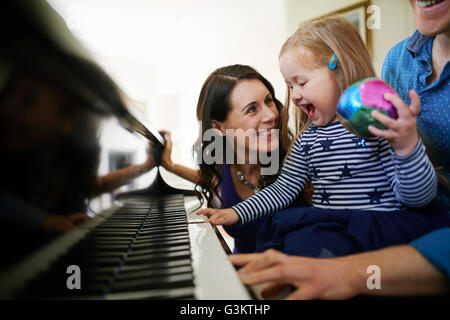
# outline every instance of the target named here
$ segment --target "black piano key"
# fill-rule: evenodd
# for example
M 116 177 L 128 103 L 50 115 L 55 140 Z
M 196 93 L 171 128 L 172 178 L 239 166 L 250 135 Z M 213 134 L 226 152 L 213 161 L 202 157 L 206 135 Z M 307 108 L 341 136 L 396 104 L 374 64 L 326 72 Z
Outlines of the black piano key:
M 131 272 L 147 270 L 151 270 L 164 269 L 174 268 L 182 266 L 191 266 L 191 262 L 190 256 L 189 258 L 167 261 L 158 261 L 149 263 L 139 264 L 128 264 L 125 262 L 124 266 L 120 269 L 120 274 Z
M 31 288 L 35 288 L 36 292 L 40 292 L 39 298 L 67 298 L 82 297 L 115 299 L 122 294 L 139 298 L 180 298 L 185 297 L 194 298 L 193 274 L 186 214 L 182 195 L 158 197 L 148 196 L 131 199 L 122 207 L 101 223 L 83 239 L 73 246 L 66 255 L 59 259 Z M 66 281 L 68 276 L 66 272 L 67 267 L 72 264 L 80 266 L 82 274 L 82 290 L 71 291 L 66 288 Z M 112 294 L 107 292 L 121 292 L 121 294 Z M 26 296 L 32 296 L 32 291 Z
M 190 260 L 191 255 L 190 250 L 182 250 L 184 251 L 167 252 L 151 254 L 144 255 L 128 256 L 125 261 L 126 264 L 144 264 L 164 261 L 168 261 L 181 259 L 185 259 L 189 258 Z
M 106 243 L 116 244 L 131 243 L 135 238 L 135 234 L 134 236 L 124 237 L 107 236 L 95 235 L 95 236 L 92 234 L 85 238 L 86 243 L 87 242 Z
M 166 247 L 180 245 L 190 245 L 189 238 L 185 237 L 184 238 L 178 239 L 167 240 L 167 239 L 162 240 L 148 241 L 144 242 L 144 241 L 139 242 L 137 241 L 135 242 L 130 246 L 134 249 L 162 247 Z
M 148 236 L 152 235 L 161 234 L 168 234 L 182 232 L 186 232 L 187 230 L 187 226 L 180 226 L 168 227 L 161 225 L 163 226 L 156 227 L 149 230 L 143 230 L 139 232 L 139 237 L 144 236 L 148 235 Z
M 192 267 L 189 263 L 188 265 L 177 266 L 168 268 L 150 268 L 140 269 L 132 271 L 123 271 L 119 274 L 117 279 L 121 281 L 122 280 L 138 279 L 150 277 L 154 277 L 172 275 L 184 273 L 192 273 L 193 271 Z
M 145 255 L 163 253 L 167 253 L 179 251 L 186 251 L 190 249 L 190 245 L 178 245 L 176 246 L 161 247 L 151 248 L 140 248 L 132 247 L 131 251 L 127 254 L 127 258 L 136 256 L 141 255 Z
M 100 230 L 94 230 L 92 234 L 92 237 L 106 236 L 125 237 L 134 237 L 136 234 L 136 232 L 130 231 L 124 231 L 120 232 L 116 230 L 104 230 L 98 229 Z
M 187 230 L 176 232 L 169 234 L 164 234 L 164 233 L 148 235 L 138 235 L 135 239 L 135 243 L 149 242 L 156 241 L 172 240 L 179 239 L 189 239 L 189 234 Z
M 170 275 L 166 276 L 150 277 L 137 279 L 133 279 L 117 280 L 113 285 L 110 290 L 111 293 L 118 292 L 122 292 L 137 291 L 155 289 L 178 288 L 190 287 L 194 286 L 193 277 L 192 273 L 183 273 L 185 274 Z
M 109 223 L 110 222 L 101 224 L 100 228 L 104 228 L 121 229 L 139 229 L 139 227 L 141 227 L 143 223 L 142 222 L 138 223 L 129 223 L 119 222 Z
M 123 261 L 123 257 L 122 256 L 120 257 L 106 257 L 108 258 L 95 257 L 87 259 L 81 260 L 78 265 L 80 265 L 80 267 L 86 267 L 90 268 L 95 267 L 110 267 L 119 266 L 122 261 Z
M 185 215 L 185 214 L 181 216 L 175 215 L 176 216 L 170 215 L 171 216 L 160 215 L 150 216 L 145 219 L 144 223 L 158 223 L 158 221 L 185 221 L 187 224 L 187 219 Z
M 141 234 L 143 231 L 147 231 L 161 229 L 171 229 L 180 227 L 186 229 L 187 229 L 187 225 L 186 222 L 167 222 L 169 223 L 159 224 L 143 225 L 140 230 Z
M 108 251 L 115 252 L 119 251 L 126 252 L 130 246 L 131 246 L 129 242 L 121 244 L 116 244 L 100 243 L 96 242 L 98 243 L 92 243 L 86 244 L 86 245 L 76 249 L 74 252 L 80 252 L 88 250 L 93 251 Z
M 161 289 L 157 289 L 140 291 L 120 293 L 110 293 L 104 297 L 108 300 L 124 300 L 128 299 L 139 300 L 148 300 L 155 299 L 159 300 L 164 299 L 164 300 L 177 299 L 195 299 L 195 286 L 190 287 L 179 288 Z

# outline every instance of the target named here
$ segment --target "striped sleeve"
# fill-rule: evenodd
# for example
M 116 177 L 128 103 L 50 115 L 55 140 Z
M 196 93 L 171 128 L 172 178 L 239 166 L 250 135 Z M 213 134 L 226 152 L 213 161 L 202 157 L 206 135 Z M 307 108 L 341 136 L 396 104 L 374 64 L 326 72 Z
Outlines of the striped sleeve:
M 293 147 L 283 166 L 279 176 L 276 181 L 253 196 L 242 202 L 232 207 L 237 213 L 240 219 L 240 223 L 244 224 L 258 218 L 268 214 L 282 209 L 291 204 L 307 183 L 308 179 L 308 166 L 301 147 L 301 138 L 298 138 L 295 142 Z
M 388 169 L 386 173 L 390 179 L 393 190 L 398 201 L 403 205 L 409 207 L 421 207 L 426 205 L 433 200 L 437 193 L 437 177 L 433 166 L 426 153 L 425 147 L 420 138 L 417 146 L 409 155 L 403 156 L 399 156 L 391 149 L 389 149 L 391 160 L 393 164 L 393 169 Z M 386 156 L 381 158 L 387 162 Z M 386 155 L 386 150 L 380 153 Z

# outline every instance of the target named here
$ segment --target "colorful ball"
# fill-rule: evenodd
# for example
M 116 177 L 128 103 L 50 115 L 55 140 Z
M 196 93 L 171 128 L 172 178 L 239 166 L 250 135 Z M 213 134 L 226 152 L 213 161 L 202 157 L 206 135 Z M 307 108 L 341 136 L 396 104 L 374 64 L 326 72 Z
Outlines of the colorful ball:
M 377 110 L 381 113 L 389 116 L 394 119 L 398 118 L 396 110 L 392 103 L 384 99 L 384 93 L 398 94 L 385 82 L 376 78 L 366 78 L 348 87 L 342 94 L 338 103 L 337 110 L 338 114 L 344 119 L 343 124 L 355 134 L 362 137 L 370 137 L 374 136 L 368 131 L 368 126 L 371 125 L 384 130 L 385 126 L 371 116 L 372 110 Z

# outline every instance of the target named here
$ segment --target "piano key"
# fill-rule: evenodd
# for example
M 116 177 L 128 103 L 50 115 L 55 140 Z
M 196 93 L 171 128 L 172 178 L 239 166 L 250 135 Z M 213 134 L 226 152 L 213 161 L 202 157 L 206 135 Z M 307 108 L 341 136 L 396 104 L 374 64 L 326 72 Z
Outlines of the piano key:
M 180 231 L 180 232 L 169 234 L 160 234 L 141 236 L 143 235 L 137 235 L 133 242 L 134 243 L 151 243 L 164 241 L 175 240 L 185 239 L 189 240 L 189 236 L 188 231 Z
M 159 233 L 161 234 L 143 235 L 137 235 L 135 239 L 135 242 L 139 242 L 141 243 L 147 241 L 157 241 L 173 239 L 189 239 L 189 234 L 187 230 L 185 231 L 179 231 L 169 234 Z
M 129 264 L 143 264 L 161 261 L 166 261 L 182 259 L 190 258 L 191 255 L 190 250 L 182 250 L 184 251 L 167 252 L 151 254 L 143 255 L 132 256 L 128 256 L 126 259 L 126 263 Z
M 37 280 L 33 290 L 22 296 L 37 296 L 49 298 L 117 299 L 207 298 L 248 299 L 248 294 L 236 275 L 234 268 L 229 262 L 210 224 L 202 224 L 186 225 L 190 215 L 179 208 L 183 206 L 182 194 L 168 197 L 145 197 L 145 201 L 127 201 L 122 208 L 108 211 L 89 222 L 89 227 L 82 226 L 81 230 L 74 231 L 77 235 L 70 248 L 65 255 L 55 261 L 56 258 L 48 259 L 47 265 L 54 261 L 51 267 Z M 64 284 L 67 278 L 66 267 L 72 264 L 78 265 L 81 269 L 83 290 L 69 293 Z M 191 230 L 200 228 L 208 234 L 194 236 Z M 229 281 L 223 280 L 220 273 L 228 273 L 233 278 Z M 184 288 L 173 288 L 155 289 L 155 286 L 161 287 L 188 286 Z M 48 280 L 48 287 L 43 291 L 43 279 Z M 198 286 L 211 287 L 212 282 L 214 289 L 206 289 Z M 0 287 L 0 298 L 5 291 Z M 205 251 L 207 254 L 199 254 L 198 250 Z M 219 251 L 214 253 L 213 247 Z M 211 258 L 204 261 L 204 257 Z M 72 238 L 74 233 L 69 232 Z M 218 280 L 219 286 L 215 285 Z
M 104 299 L 111 300 L 123 300 L 130 299 L 134 300 L 143 299 L 194 299 L 194 286 L 190 287 L 181 288 L 163 289 L 159 289 L 138 291 L 122 293 L 111 293 L 106 295 Z
M 227 256 L 212 226 L 208 223 L 188 224 L 192 249 L 191 247 L 196 288 L 196 297 L 199 299 L 225 300 L 229 299 L 240 300 L 250 299 L 251 297 L 247 290 L 237 276 L 234 267 L 227 258 Z M 209 285 L 214 282 L 214 286 Z M 220 291 L 215 289 L 220 287 Z
M 184 244 L 189 245 L 189 238 L 187 237 L 183 237 L 185 238 L 169 240 L 163 239 L 165 240 L 160 240 L 141 242 L 135 242 L 131 245 L 133 249 L 147 248 L 162 247 L 168 247 L 168 246 Z
M 143 255 L 161 253 L 167 252 L 167 253 L 171 252 L 182 251 L 189 251 L 190 247 L 189 245 L 179 245 L 175 246 L 160 247 L 152 248 L 137 248 L 133 247 L 126 257 L 131 257 L 139 255 Z
M 161 226 L 156 227 L 149 230 L 143 230 L 139 232 L 139 236 L 153 235 L 158 234 L 167 234 L 187 231 L 187 230 L 186 226 L 172 226 L 174 227 L 161 225 Z
M 178 267 L 181 266 L 189 266 L 191 265 L 191 261 L 190 256 L 189 258 L 167 261 L 158 261 L 150 263 L 142 264 L 138 264 L 134 265 L 125 263 L 125 265 L 121 268 L 120 273 L 121 274 L 129 272 L 133 272 L 137 271 L 148 270 L 165 269 Z
M 185 265 L 166 268 L 151 268 L 153 267 L 143 269 L 124 271 L 122 270 L 118 276 L 118 280 L 133 279 L 137 279 L 147 277 L 159 276 L 164 275 L 171 275 L 183 273 L 192 273 L 193 271 L 192 266 L 189 264 Z
M 115 281 L 110 290 L 111 293 L 118 292 L 126 292 L 144 290 L 175 288 L 193 287 L 194 286 L 192 273 L 185 273 L 181 274 L 162 276 L 155 276 L 147 277 L 136 279 L 129 279 L 119 280 Z

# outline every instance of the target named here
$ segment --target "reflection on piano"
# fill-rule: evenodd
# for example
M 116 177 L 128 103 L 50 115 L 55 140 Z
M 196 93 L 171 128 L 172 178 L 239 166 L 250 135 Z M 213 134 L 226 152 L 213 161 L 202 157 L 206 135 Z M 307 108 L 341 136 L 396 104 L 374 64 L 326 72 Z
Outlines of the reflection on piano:
M 91 183 L 98 165 L 99 149 L 96 133 L 100 122 L 106 117 L 116 117 L 127 128 L 154 142 L 156 159 L 164 144 L 164 138 L 133 116 L 124 104 L 121 93 L 114 83 L 84 52 L 65 26 L 61 19 L 45 1 L 2 1 L 0 15 L 2 50 L 0 57 L 0 136 L 5 176 L 0 186 L 0 195 L 2 234 L 2 262 L 0 266 L 0 298 L 21 299 L 249 299 L 250 295 L 239 280 L 233 267 L 228 260 L 218 231 L 195 214 L 202 204 L 194 191 L 176 189 L 166 184 L 158 172 L 156 179 L 148 188 L 119 195 L 113 206 L 71 231 L 57 237 L 38 230 L 22 228 L 23 219 L 35 219 L 48 213 L 61 215 L 86 210 L 86 200 L 92 192 Z M 71 266 L 79 267 L 78 280 L 71 277 Z M 74 288 L 69 284 L 72 280 L 80 283 L 80 288 Z

